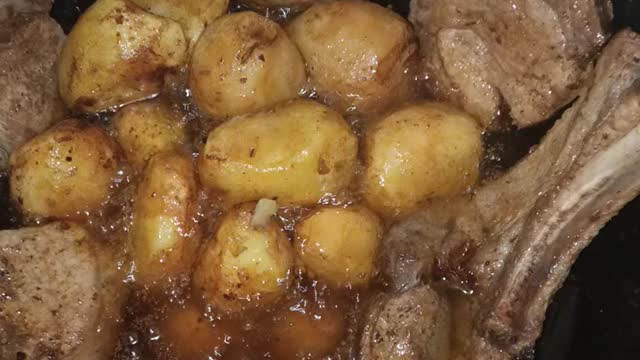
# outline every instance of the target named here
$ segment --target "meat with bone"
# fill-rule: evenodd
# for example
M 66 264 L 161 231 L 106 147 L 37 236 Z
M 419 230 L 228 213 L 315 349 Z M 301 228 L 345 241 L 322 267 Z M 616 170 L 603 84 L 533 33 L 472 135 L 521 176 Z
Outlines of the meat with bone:
M 120 288 L 122 283 L 109 252 L 95 247 L 85 230 L 80 226 L 70 223 L 59 222 L 44 226 L 0 231 L 0 359 L 98 360 L 111 358 L 115 331 L 115 323 L 119 314 L 122 292 Z
M 7 156 L 15 147 L 46 128 L 61 117 L 64 108 L 58 97 L 55 64 L 65 36 L 58 24 L 46 14 L 53 3 L 46 0 L 10 1 L 0 3 L 0 63 L 2 67 L 0 71 L 0 135 L 0 170 L 6 166 Z
M 521 128 L 543 121 L 576 96 L 582 83 L 588 76 L 590 62 L 609 37 L 607 26 L 612 18 L 611 2 L 607 0 L 500 0 L 480 1 L 458 0 L 412 0 L 410 17 L 420 42 L 423 67 L 429 87 L 436 96 L 460 105 L 487 125 L 507 108 L 515 124 Z
M 408 289 L 419 284 L 422 279 L 433 277 L 434 263 L 449 269 L 462 269 L 473 276 L 471 289 L 475 293 L 453 303 L 455 338 L 452 342 L 460 353 L 453 358 L 468 359 L 506 359 L 516 356 L 533 345 L 540 332 L 547 305 L 569 271 L 574 260 L 600 229 L 622 206 L 640 193 L 640 35 L 626 30 L 614 37 L 603 51 L 596 65 L 593 78 L 585 86 L 574 105 L 564 113 L 534 151 L 502 177 L 480 188 L 472 198 L 437 203 L 394 226 L 385 242 L 383 254 L 384 273 L 394 289 Z M 460 257 L 457 253 L 460 248 L 469 249 L 469 255 Z M 457 279 L 455 273 L 444 282 Z

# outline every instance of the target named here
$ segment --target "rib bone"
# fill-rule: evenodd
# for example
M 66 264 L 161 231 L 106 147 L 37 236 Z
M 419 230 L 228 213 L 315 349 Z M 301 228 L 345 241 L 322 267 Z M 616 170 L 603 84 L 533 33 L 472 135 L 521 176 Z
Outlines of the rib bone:
M 562 283 L 579 253 L 591 240 L 603 225 L 640 192 L 640 36 L 630 31 L 622 31 L 609 42 L 597 63 L 592 81 L 585 86 L 578 99 L 555 124 L 536 149 L 505 175 L 479 189 L 473 197 L 436 202 L 391 229 L 384 245 L 383 270 L 393 290 L 402 291 L 416 286 L 423 280 L 435 277 L 459 288 L 459 274 L 450 269 L 463 269 L 473 276 L 469 288 L 475 294 L 454 300 L 454 359 L 501 359 L 513 357 L 532 347 L 541 330 L 546 308 L 552 296 Z M 460 256 L 460 248 L 469 250 L 468 256 Z

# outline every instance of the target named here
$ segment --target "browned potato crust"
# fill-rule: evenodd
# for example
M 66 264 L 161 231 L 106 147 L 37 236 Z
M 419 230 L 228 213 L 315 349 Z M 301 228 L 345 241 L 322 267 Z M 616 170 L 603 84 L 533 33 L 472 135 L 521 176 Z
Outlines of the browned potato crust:
M 367 204 L 380 213 L 387 216 L 405 215 L 430 198 L 458 195 L 466 191 L 477 181 L 482 153 L 481 130 L 474 119 L 465 113 L 445 104 L 429 102 L 425 102 L 407 106 L 389 115 L 373 125 L 365 136 L 365 170 L 363 178 L 363 192 Z
M 355 286 L 367 286 L 372 278 L 377 273 L 375 261 L 383 232 L 383 228 L 376 214 L 359 205 L 346 208 L 334 207 L 324 207 L 316 210 L 296 226 L 295 248 L 297 256 L 303 265 L 307 275 L 336 287 Z
M 308 100 L 294 100 L 269 110 L 231 119 L 210 132 L 199 160 L 200 179 L 204 185 L 222 192 L 229 203 L 257 200 L 263 198 L 277 198 L 279 203 L 308 205 L 317 203 L 324 195 L 336 195 L 348 187 L 355 175 L 357 160 L 357 138 L 339 114 L 321 104 Z
M 298 50 L 282 28 L 276 23 L 255 13 L 247 11 L 223 16 L 211 24 L 201 36 L 195 47 L 191 63 L 191 74 L 189 82 L 195 102 L 203 113 L 215 118 L 221 119 L 256 111 L 283 101 L 297 97 L 304 84 L 306 77 L 303 60 Z
M 226 13 L 229 0 L 131 0 L 135 3 L 151 13 L 169 18 L 177 22 L 181 25 L 188 42 L 192 47 L 201 34 L 205 27 L 219 17 Z
M 68 107 L 84 111 L 97 111 L 139 100 L 159 92 L 163 84 L 165 72 L 184 64 L 187 53 L 187 42 L 179 25 L 171 20 L 148 13 L 128 0 L 98 0 L 79 19 L 67 37 L 59 60 L 58 77 L 60 95 Z
M 145 284 L 152 284 L 164 279 L 188 271 L 191 267 L 198 244 L 198 236 L 193 218 L 196 213 L 195 203 L 197 191 L 191 160 L 176 153 L 168 152 L 155 155 L 145 169 L 142 181 L 139 185 L 135 201 L 134 218 L 130 235 L 133 249 L 132 254 L 136 269 L 136 281 Z
M 251 224 L 255 203 L 246 203 L 231 210 L 222 219 L 213 239 L 209 241 L 194 274 L 194 287 L 202 292 L 205 298 L 219 309 L 226 312 L 237 312 L 242 310 L 272 303 L 282 296 L 288 288 L 292 277 L 293 256 L 291 246 L 285 233 L 273 219 L 263 226 L 255 226 Z
M 392 11 L 373 3 L 362 1 L 337 1 L 315 4 L 291 22 L 287 29 L 289 34 L 300 50 L 306 63 L 310 86 L 330 105 L 339 112 L 354 111 L 367 114 L 379 111 L 390 105 L 407 99 L 411 96 L 415 71 L 417 47 L 412 28 L 408 22 Z
M 33 138 L 12 153 L 10 161 L 10 188 L 12 197 L 24 214 L 30 217 L 58 218 L 71 217 L 81 217 L 85 213 L 96 209 L 107 200 L 110 194 L 112 183 L 118 168 L 118 147 L 101 128 L 81 124 L 78 120 L 71 119 L 65 121 Z
M 128 161 L 140 172 L 152 156 L 160 152 L 173 151 L 180 149 L 186 141 L 186 132 L 183 124 L 161 99 L 133 103 L 119 110 L 113 120 L 114 134 L 124 151 Z

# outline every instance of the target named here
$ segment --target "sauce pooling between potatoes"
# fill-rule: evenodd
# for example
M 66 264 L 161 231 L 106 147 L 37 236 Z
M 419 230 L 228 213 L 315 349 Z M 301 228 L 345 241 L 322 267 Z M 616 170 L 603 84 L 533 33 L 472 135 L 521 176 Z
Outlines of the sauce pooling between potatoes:
M 77 51 L 91 45 L 80 31 L 70 37 L 62 56 L 73 76 L 79 76 L 78 68 L 93 70 L 97 75 L 65 82 L 61 90 L 70 92 L 66 103 L 72 111 L 104 110 L 99 106 L 115 101 L 127 104 L 110 117 L 83 121 L 78 127 L 93 129 L 119 143 L 119 159 L 105 162 L 100 169 L 114 172 L 107 202 L 99 206 L 83 202 L 56 212 L 42 211 L 20 201 L 31 185 L 15 186 L 26 178 L 35 179 L 56 172 L 65 160 L 41 169 L 30 142 L 13 154 L 11 174 L 12 196 L 29 224 L 60 218 L 83 222 L 100 242 L 119 250 L 113 266 L 119 269 L 130 293 L 123 308 L 115 359 L 240 359 L 270 357 L 277 359 L 316 358 L 356 358 L 360 319 L 372 294 L 384 291 L 384 279 L 375 276 L 375 247 L 366 235 L 327 231 L 330 241 L 361 241 L 365 261 L 336 261 L 319 250 L 313 266 L 293 250 L 299 224 L 326 208 L 365 209 L 362 223 L 379 216 L 383 225 L 366 226 L 379 242 L 388 226 L 435 196 L 444 197 L 468 193 L 477 179 L 481 148 L 481 129 L 466 115 L 452 108 L 427 102 L 413 107 L 405 105 L 421 98 L 413 68 L 417 59 L 411 26 L 391 11 L 370 3 L 340 2 L 312 7 L 311 16 L 292 18 L 293 23 L 267 37 L 241 27 L 233 34 L 247 41 L 228 45 L 242 48 L 237 62 L 207 81 L 221 81 L 192 100 L 187 85 L 202 80 L 184 63 L 180 70 L 165 68 L 162 56 L 175 60 L 171 49 L 161 47 L 177 40 L 181 56 L 188 41 L 179 37 L 174 23 L 169 35 L 153 31 L 154 24 L 164 24 L 168 19 L 152 17 L 126 0 L 101 0 L 79 24 L 87 31 L 93 21 L 105 22 L 99 29 L 117 38 L 133 34 L 137 21 L 145 20 L 144 36 L 159 36 L 151 60 L 113 56 L 77 56 Z M 279 207 L 269 223 L 292 247 L 285 277 L 279 273 L 273 296 L 265 296 L 265 284 L 273 279 L 260 277 L 277 266 L 268 262 L 279 256 L 246 232 L 228 231 L 248 248 L 227 250 L 236 261 L 244 251 L 265 247 L 266 251 L 243 260 L 254 265 L 269 263 L 255 282 L 250 272 L 238 271 L 247 263 L 231 261 L 230 269 L 238 279 L 223 282 L 215 278 L 225 267 L 215 253 L 222 221 L 240 206 L 250 212 L 261 197 L 275 200 Z M 264 90 L 256 100 L 256 90 L 277 86 L 262 79 L 264 72 L 288 72 L 280 67 L 260 68 L 270 53 L 260 49 L 285 41 L 289 52 L 301 47 L 309 82 L 299 89 L 300 96 L 315 100 L 294 100 L 296 93 L 288 88 L 269 100 L 270 92 Z M 366 272 L 355 281 L 330 281 L 341 265 L 345 275 L 356 267 Z M 67 176 L 92 175 L 82 163 L 74 163 Z M 214 54 L 204 54 L 204 72 L 220 63 Z M 378 29 L 368 28 L 381 18 L 389 25 L 389 39 Z M 220 97 L 229 78 L 238 80 L 237 90 Z M 45 202 L 45 209 L 68 203 L 66 196 Z M 64 192 L 80 195 L 87 189 L 82 181 Z M 19 158 L 36 161 L 38 166 L 26 172 Z M 111 61 L 122 81 L 116 81 L 103 60 Z M 110 93 L 107 99 L 94 99 L 105 94 L 89 90 L 93 84 Z M 126 38 L 127 50 L 136 53 L 136 38 Z M 268 238 L 270 233 L 258 226 L 242 224 Z M 199 115 L 205 101 L 209 108 L 205 113 L 217 115 L 213 119 Z M 344 27 L 332 37 L 319 36 L 335 27 Z M 332 45 L 335 57 L 322 57 L 325 47 Z M 121 14 L 115 17 L 101 17 L 91 11 Z M 382 134 L 374 143 L 370 135 L 374 127 Z M 357 12 L 356 22 L 347 23 L 349 12 Z M 363 176 L 373 163 L 379 165 L 368 177 Z M 54 175 L 44 186 L 57 187 Z M 393 199 L 390 204 L 379 204 L 377 198 Z M 370 188 L 375 188 L 379 196 L 367 196 Z M 215 276 L 195 277 L 194 271 Z M 333 226 L 353 230 L 338 221 Z M 235 101 L 232 112 L 223 111 Z M 283 123 L 270 129 L 269 122 Z M 53 130 L 40 135 L 46 140 Z M 154 93 L 155 99 L 140 99 Z M 215 252 L 210 261 L 205 254 Z M 295 248 L 301 254 L 305 245 Z

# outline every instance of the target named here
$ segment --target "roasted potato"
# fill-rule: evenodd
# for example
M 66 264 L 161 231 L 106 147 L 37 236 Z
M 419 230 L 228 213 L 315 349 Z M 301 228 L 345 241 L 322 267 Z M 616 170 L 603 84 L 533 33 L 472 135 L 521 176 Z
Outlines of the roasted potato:
M 381 223 L 376 215 L 364 207 L 355 206 L 346 208 L 332 207 L 319 208 L 295 227 L 295 250 L 308 276 L 336 287 L 353 286 L 366 286 L 376 273 L 376 266 L 375 262 L 383 230 Z
M 216 353 L 224 353 L 227 346 L 224 339 L 228 335 L 221 323 L 217 322 L 214 324 L 208 320 L 204 311 L 191 303 L 171 307 L 166 313 L 166 317 L 160 322 L 160 338 L 163 343 L 171 347 L 178 360 L 208 360 L 214 357 Z
M 252 226 L 252 221 L 255 203 L 246 203 L 229 211 L 222 219 L 213 239 L 209 241 L 194 274 L 194 289 L 201 291 L 207 301 L 223 312 L 236 312 L 272 303 L 285 293 L 291 280 L 291 269 L 293 265 L 293 252 L 287 236 L 274 219 L 262 226 Z
M 125 152 L 127 159 L 137 170 L 141 171 L 152 156 L 158 153 L 177 150 L 183 146 L 186 140 L 186 134 L 184 125 L 162 101 L 156 100 L 150 100 L 129 105 L 119 110 L 113 120 L 114 135 Z
M 305 309 L 304 312 L 287 309 L 279 312 L 274 316 L 275 320 L 273 327 L 270 333 L 272 338 L 270 342 L 271 346 L 271 351 L 275 359 L 285 360 L 308 359 L 319 359 L 332 353 L 346 334 L 346 323 L 339 310 L 334 307 L 314 307 Z
M 362 1 L 334 1 L 336 2 L 317 3 L 293 20 L 287 28 L 289 34 L 300 50 L 305 61 L 311 87 L 331 106 L 340 111 L 355 111 L 366 114 L 379 111 L 389 105 L 409 98 L 412 91 L 417 55 L 417 47 L 411 25 L 401 17 L 390 10 L 373 3 Z
M 226 13 L 229 0 L 131 0 L 135 3 L 151 13 L 171 19 L 179 23 L 182 27 L 184 33 L 190 45 L 193 46 L 206 26 L 219 17 Z
M 279 203 L 311 205 L 327 194 L 337 194 L 350 184 L 355 174 L 357 151 L 357 138 L 339 114 L 324 106 L 309 100 L 294 100 L 270 110 L 231 119 L 210 132 L 200 158 L 199 168 L 202 183 L 206 186 L 222 191 L 228 202 L 235 203 L 263 198 L 277 198 Z
M 194 260 L 194 253 L 198 245 L 197 229 L 192 219 L 196 213 L 195 203 L 197 192 L 192 164 L 189 158 L 170 152 L 154 155 L 145 169 L 142 180 L 137 190 L 135 201 L 133 222 L 131 231 L 132 257 L 134 261 L 136 281 L 146 285 L 154 285 L 164 278 L 178 275 L 182 272 L 189 270 Z
M 191 72 L 189 82 L 195 103 L 202 112 L 212 117 L 220 119 L 256 111 L 282 101 L 294 98 L 299 94 L 306 80 L 304 63 L 298 50 L 278 24 L 258 14 L 248 11 L 223 16 L 211 24 L 202 35 L 195 47 L 191 63 Z
M 63 122 L 28 141 L 13 152 L 10 158 L 10 188 L 11 196 L 25 215 L 30 218 L 51 218 L 78 217 L 97 208 L 107 200 L 110 194 L 112 183 L 118 170 L 119 150 L 117 146 L 101 128 L 83 125 L 77 120 L 71 119 Z
M 387 216 L 393 216 L 405 214 L 431 198 L 449 196 L 463 193 L 477 181 L 482 152 L 481 129 L 469 115 L 445 104 L 425 102 L 418 104 L 407 106 L 391 114 L 372 126 L 366 134 L 365 145 L 365 168 L 363 182 L 363 190 L 366 201 L 372 208 Z
M 59 90 L 61 97 L 67 106 L 81 111 L 98 111 L 142 99 L 160 91 L 163 84 L 165 72 L 184 64 L 187 52 L 187 42 L 179 25 L 171 20 L 148 13 L 128 0 L 98 0 L 79 19 L 67 37 L 61 53 L 58 69 Z

